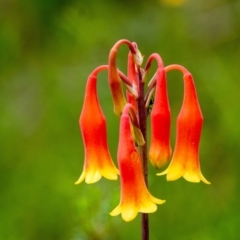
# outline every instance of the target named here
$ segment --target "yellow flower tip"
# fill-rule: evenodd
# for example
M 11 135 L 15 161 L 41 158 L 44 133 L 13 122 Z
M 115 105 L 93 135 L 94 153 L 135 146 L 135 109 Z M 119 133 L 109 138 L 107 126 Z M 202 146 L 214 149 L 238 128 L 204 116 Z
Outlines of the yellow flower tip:
M 205 178 L 200 172 L 200 178 L 202 181 L 203 182 L 206 184 L 210 185 L 211 183 L 205 179 Z
M 199 183 L 201 181 L 205 183 L 206 184 L 212 184 L 208 181 L 207 181 L 201 173 L 191 172 L 187 171 L 189 172 L 186 172 L 184 173 L 183 178 L 190 182 L 197 183 Z
M 81 183 L 83 181 L 78 180 L 73 184 L 77 185 Z
M 106 178 L 107 179 L 112 180 L 116 180 L 118 179 L 118 175 L 120 175 L 120 173 L 118 169 L 116 168 L 114 164 L 112 164 L 112 166 L 102 169 L 101 170 L 100 172 L 102 176 Z
M 152 160 L 150 157 L 150 161 L 153 167 L 157 169 L 160 169 L 165 166 L 168 161 L 169 160 L 158 161 Z
M 91 184 L 96 182 L 100 180 L 101 179 L 101 175 L 100 172 L 96 171 L 97 172 L 89 172 L 86 176 L 85 181 L 87 184 Z
M 183 178 L 190 182 L 196 183 L 200 182 L 200 178 L 199 177 L 196 173 L 192 173 L 192 172 L 187 171 L 183 174 Z
M 146 213 L 152 213 L 156 211 L 157 210 L 157 206 L 156 204 L 152 202 L 148 202 L 147 204 L 142 205 L 140 209 L 139 208 L 139 212 Z
M 160 169 L 166 165 L 168 163 L 169 163 L 172 152 L 171 147 L 166 147 L 157 146 L 156 144 L 152 144 L 150 147 L 149 154 L 149 159 L 154 168 Z
M 166 202 L 166 200 L 162 200 L 154 197 L 152 196 L 151 195 L 151 199 L 154 203 L 158 204 L 162 204 Z
M 167 174 L 168 173 L 168 169 L 166 169 L 166 170 L 160 173 L 155 174 L 158 176 L 161 176 Z
M 119 204 L 116 208 L 109 213 L 111 216 L 116 216 L 120 214 L 121 212 L 121 207 Z
M 79 178 L 75 183 L 75 185 L 77 185 L 81 183 L 85 178 L 85 174 L 86 175 L 84 171 Z
M 118 178 L 119 173 L 106 173 L 108 174 L 103 174 L 104 177 L 109 180 L 117 180 Z
M 125 222 L 129 222 L 133 220 L 137 215 L 138 214 L 138 210 L 136 208 L 132 207 L 125 209 L 122 211 L 122 218 Z
M 174 181 L 180 178 L 181 176 L 182 178 L 182 173 L 176 172 L 177 173 L 173 173 L 169 174 L 169 172 L 166 177 L 167 181 Z
M 112 216 L 116 216 L 120 214 L 122 215 L 122 219 L 127 222 L 128 222 L 134 219 L 137 215 L 138 211 L 135 207 L 131 207 L 131 206 L 127 208 L 125 208 L 123 209 L 120 204 L 114 209 L 114 210 L 109 213 Z
M 164 172 L 156 174 L 159 176 L 167 174 L 166 178 L 168 182 L 169 181 L 173 181 L 178 179 L 184 175 L 184 173 L 185 169 L 182 166 L 178 165 L 173 165 L 172 162 L 169 166 Z
M 201 180 L 206 184 L 211 185 L 211 182 L 210 182 L 205 179 L 205 181 Z
M 159 200 L 158 204 L 162 204 L 166 202 L 166 200 L 157 199 Z
M 116 180 L 118 179 L 118 175 L 120 175 L 119 171 L 114 165 L 113 169 L 109 169 L 109 168 L 105 170 L 101 171 L 83 171 L 83 172 L 79 178 L 75 183 L 76 185 L 79 184 L 85 179 L 85 181 L 87 184 L 91 184 L 96 182 L 100 180 L 102 176 L 106 178 L 107 179 L 112 180 Z

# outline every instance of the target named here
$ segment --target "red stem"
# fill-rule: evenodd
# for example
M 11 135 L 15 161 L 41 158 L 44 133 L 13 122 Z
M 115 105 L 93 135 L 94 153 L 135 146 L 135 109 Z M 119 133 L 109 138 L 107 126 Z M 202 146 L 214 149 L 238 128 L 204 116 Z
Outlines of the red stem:
M 148 167 L 147 148 L 147 136 L 146 132 L 147 126 L 147 112 L 145 107 L 144 94 L 144 82 L 142 82 L 142 74 L 140 68 L 138 68 L 139 85 L 139 89 L 138 108 L 138 114 L 140 129 L 142 133 L 145 143 L 144 145 L 139 147 L 140 153 L 141 158 L 143 162 L 143 169 L 144 179 L 147 187 L 148 185 Z M 142 240 L 148 240 L 149 238 L 149 221 L 148 214 L 146 213 L 142 213 Z

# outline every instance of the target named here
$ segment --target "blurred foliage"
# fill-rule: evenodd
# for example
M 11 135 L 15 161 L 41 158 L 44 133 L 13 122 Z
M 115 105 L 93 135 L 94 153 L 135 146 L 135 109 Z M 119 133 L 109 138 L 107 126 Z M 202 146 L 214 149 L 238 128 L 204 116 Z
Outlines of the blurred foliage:
M 239 121 L 240 109 L 238 105 L 239 92 L 240 20 L 240 0 L 202 0 L 196 1 L 184 0 L 119 1 L 121 0 L 79 1 L 1 0 L 0 5 L 0 147 L 0 187 L 1 191 L 0 206 L 0 239 L 12 240 L 63 239 L 81 240 L 116 239 L 140 239 L 140 217 L 129 223 L 123 222 L 120 217 L 111 217 L 107 214 L 119 203 L 119 182 L 111 182 L 104 180 L 90 186 L 84 183 L 78 186 L 73 185 L 82 170 L 84 152 L 78 125 L 78 120 L 82 105 L 87 76 L 97 65 L 106 64 L 109 50 L 118 39 L 125 38 L 137 42 L 141 51 L 146 57 L 153 52 L 160 53 L 166 65 L 173 63 L 182 64 L 191 71 L 195 79 L 201 105 L 205 120 L 201 144 L 201 159 L 202 173 L 213 185 L 194 184 L 181 180 L 168 183 L 164 177 L 155 177 L 156 170 L 149 166 L 149 187 L 154 196 L 168 200 L 164 205 L 159 206 L 158 211 L 150 216 L 150 232 L 151 240 L 164 239 L 173 239 L 184 240 L 188 239 L 205 240 L 237 239 L 240 219 L 239 195 L 239 159 L 240 153 L 239 142 L 240 128 Z M 107 118 L 110 150 L 115 161 L 118 139 L 118 119 L 113 115 L 111 99 L 106 80 L 106 73 L 101 73 L 99 81 L 98 90 L 102 106 Z M 182 100 L 182 82 L 180 73 L 168 73 L 169 92 L 173 117 L 172 145 L 175 138 L 175 122 Z M 127 47 L 119 50 L 118 63 L 121 70 L 126 71 Z

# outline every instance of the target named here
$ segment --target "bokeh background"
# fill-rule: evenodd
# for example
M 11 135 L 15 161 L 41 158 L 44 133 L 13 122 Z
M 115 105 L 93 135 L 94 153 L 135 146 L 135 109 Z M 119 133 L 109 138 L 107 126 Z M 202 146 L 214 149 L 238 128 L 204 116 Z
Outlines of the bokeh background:
M 159 198 L 168 200 L 165 204 L 160 205 L 156 213 L 150 215 L 150 239 L 189 240 L 234 240 L 239 238 L 240 215 L 239 192 L 240 124 L 239 89 L 240 67 L 240 0 L 130 0 L 101 0 L 97 1 L 79 0 L 53 0 L 49 1 L 33 0 L 0 0 L 0 197 L 0 239 L 9 240 L 61 240 L 140 239 L 140 215 L 130 223 L 123 222 L 120 216 L 112 217 L 108 214 L 119 203 L 119 181 L 108 181 L 104 179 L 93 185 L 81 184 L 75 187 L 74 183 L 82 171 L 84 155 L 82 140 L 78 125 L 79 116 L 83 102 L 85 85 L 88 75 L 96 66 L 107 63 L 109 50 L 118 39 L 125 38 L 137 42 L 141 51 L 146 57 L 155 52 L 160 53 L 166 65 L 176 63 L 183 65 L 191 71 L 194 77 L 204 118 L 204 125 L 200 149 L 201 167 L 203 174 L 213 184 L 209 185 L 189 183 L 182 179 L 168 183 L 164 177 L 155 176 L 158 171 L 149 165 L 149 187 L 152 194 Z M 115 162 L 118 140 L 118 130 L 119 120 L 114 114 L 106 73 L 100 73 L 98 88 L 100 101 L 107 118 L 109 143 L 111 153 Z M 169 94 L 173 116 L 171 142 L 174 147 L 175 131 L 175 121 L 181 105 L 183 93 L 182 75 L 171 71 L 168 75 Z M 118 54 L 118 66 L 126 73 L 127 47 L 121 47 Z

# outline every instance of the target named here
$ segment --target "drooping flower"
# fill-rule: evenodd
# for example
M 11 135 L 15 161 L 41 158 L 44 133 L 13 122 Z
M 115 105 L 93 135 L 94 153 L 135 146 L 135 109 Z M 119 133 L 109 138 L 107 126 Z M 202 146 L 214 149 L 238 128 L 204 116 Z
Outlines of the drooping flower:
M 146 186 L 144 179 L 142 166 L 142 162 L 139 154 L 134 144 L 131 132 L 130 125 L 130 118 L 128 114 L 129 103 L 125 107 L 120 120 L 120 133 L 118 149 L 118 163 L 120 171 L 121 191 L 121 197 L 119 205 L 109 214 L 115 216 L 121 213 L 123 220 L 128 222 L 132 220 L 136 217 L 138 212 L 149 213 L 155 212 L 157 208 L 156 204 L 161 204 L 165 202 L 164 200 L 157 199 L 150 194 Z
M 133 54 L 133 58 L 136 63 L 137 64 L 141 64 L 143 59 L 141 54 L 139 50 L 137 49 L 137 45 L 125 39 L 121 39 L 123 40 L 120 40 L 114 45 L 110 51 L 109 56 L 108 63 L 109 67 L 108 76 L 109 84 L 113 100 L 114 108 L 114 113 L 117 115 L 121 115 L 123 109 L 126 103 L 126 101 L 125 96 L 124 96 L 122 87 L 121 80 L 118 73 L 117 68 L 116 58 L 118 49 L 122 44 L 127 44 L 130 50 Z M 135 84 L 131 87 L 127 86 L 130 91 L 134 92 L 136 91 L 135 87 L 136 88 Z
M 137 87 L 138 83 L 137 79 L 137 75 L 135 63 L 133 57 L 133 55 L 130 50 L 128 54 L 128 78 L 132 83 L 133 84 Z M 127 90 L 126 96 L 127 94 L 127 102 L 132 104 L 134 108 L 136 113 L 137 113 L 138 106 L 137 108 L 137 102 L 134 95 L 128 91 Z
M 149 157 L 150 161 L 155 168 L 160 168 L 168 162 L 170 158 L 172 151 L 170 143 L 170 126 L 171 120 L 170 109 L 167 92 L 166 74 L 164 69 L 158 69 L 157 73 L 156 88 L 154 103 L 153 108 L 151 112 L 151 137 L 149 153 Z
M 103 176 L 108 179 L 116 180 L 119 173 L 113 162 L 108 148 L 107 137 L 106 120 L 98 101 L 96 86 L 97 80 L 97 73 L 101 70 L 109 68 L 106 66 L 100 66 L 93 71 L 90 75 L 88 79 L 86 89 L 84 102 L 82 110 L 79 121 L 81 131 L 83 139 L 85 153 L 84 166 L 82 174 L 76 182 L 77 184 L 81 183 L 85 178 L 85 182 L 90 184 L 98 181 Z
M 199 104 L 192 75 L 184 70 L 184 97 L 182 106 L 179 114 L 177 120 L 177 132 L 175 148 L 171 162 L 167 169 L 163 172 L 156 175 L 162 175 L 167 174 L 167 180 L 172 181 L 177 179 L 183 176 L 187 181 L 194 182 L 198 182 L 202 181 L 207 184 L 211 184 L 204 177 L 201 172 L 200 168 L 199 157 L 199 149 L 200 137 L 202 128 L 203 118 L 201 110 Z

